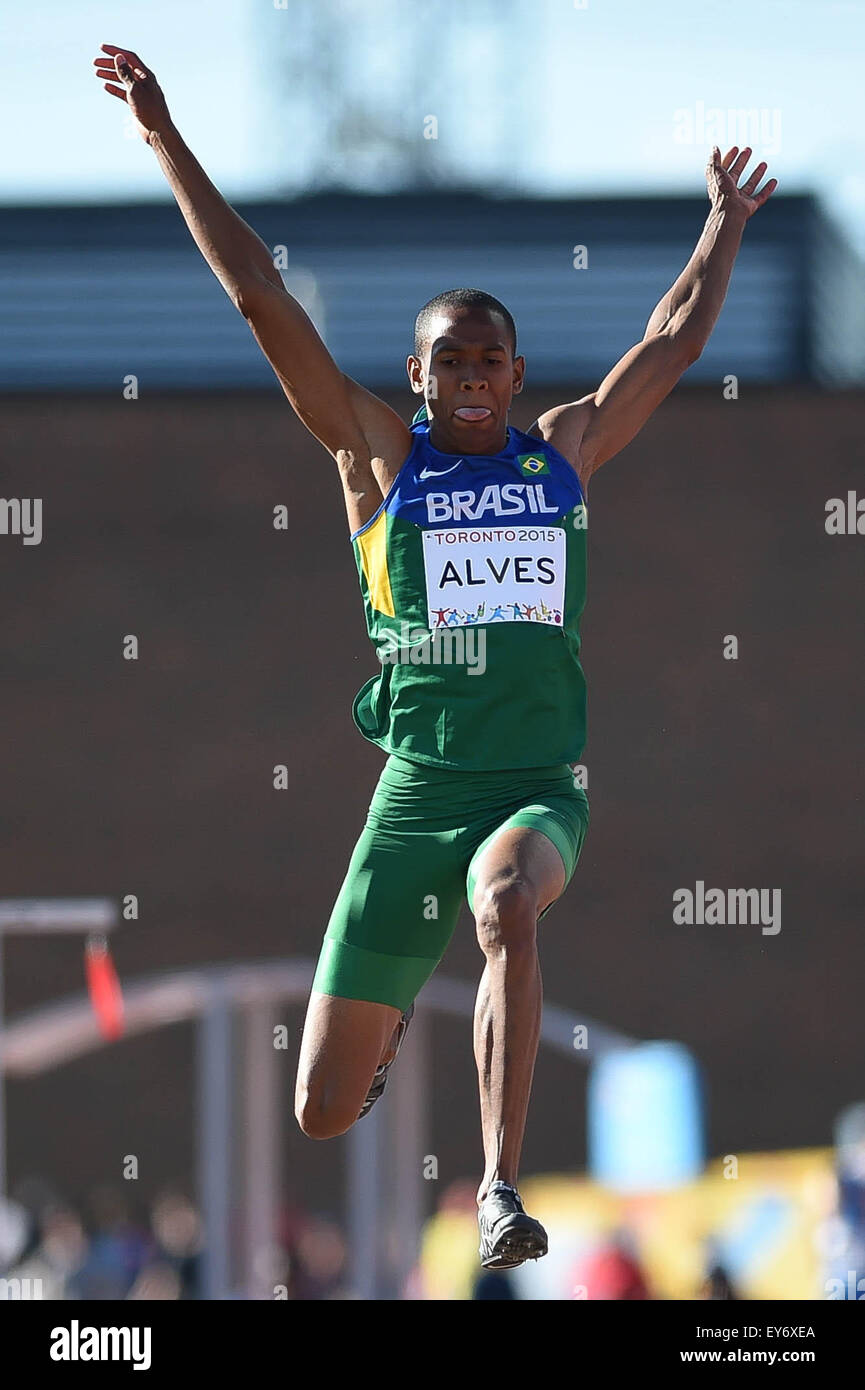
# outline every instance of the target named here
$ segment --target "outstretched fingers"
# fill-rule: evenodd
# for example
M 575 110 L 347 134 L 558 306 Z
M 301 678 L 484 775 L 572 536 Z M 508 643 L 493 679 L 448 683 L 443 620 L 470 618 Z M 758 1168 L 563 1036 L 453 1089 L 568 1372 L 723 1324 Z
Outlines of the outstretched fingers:
M 772 194 L 779 183 L 775 178 L 770 179 L 760 191 L 756 191 L 767 170 L 767 165 L 765 161 L 761 161 L 756 167 L 745 183 L 741 187 L 739 191 L 742 196 L 748 198 L 754 204 L 753 211 L 758 210 Z
M 104 43 L 101 47 L 102 52 L 107 53 L 112 60 L 118 56 L 125 57 L 131 66 L 146 76 L 151 75 L 143 62 L 135 52 L 127 48 L 122 48 Z M 106 61 L 97 59 L 96 61 Z
M 765 161 L 761 161 L 755 169 L 748 179 L 742 186 L 740 190 L 745 196 L 753 196 L 768 167 Z
M 752 150 L 749 146 L 740 150 L 737 146 L 732 146 L 722 158 L 718 146 L 714 146 L 709 168 L 713 170 L 716 179 L 721 179 L 725 173 L 732 181 L 734 187 L 740 196 L 753 204 L 751 211 L 759 210 L 779 185 L 776 178 L 770 179 L 760 191 L 756 191 L 767 170 L 767 165 L 765 161 L 760 162 L 742 185 L 738 188 L 738 181 L 743 173 L 752 154 Z
M 774 191 L 778 184 L 777 178 L 771 178 L 759 193 L 754 196 L 755 210 L 760 208 L 764 204 Z
M 136 54 L 130 50 L 125 50 L 112 45 L 102 45 L 103 50 L 110 55 L 106 57 L 98 57 L 93 60 L 97 77 L 104 81 L 119 81 L 130 85 L 135 81 L 143 81 L 153 76 Z
M 118 61 L 116 66 L 113 60 L 104 60 L 96 59 L 94 75 L 104 84 L 106 90 L 112 94 L 126 100 L 127 92 L 133 86 L 134 80 L 133 76 L 127 65 Z M 117 84 L 124 83 L 122 87 Z

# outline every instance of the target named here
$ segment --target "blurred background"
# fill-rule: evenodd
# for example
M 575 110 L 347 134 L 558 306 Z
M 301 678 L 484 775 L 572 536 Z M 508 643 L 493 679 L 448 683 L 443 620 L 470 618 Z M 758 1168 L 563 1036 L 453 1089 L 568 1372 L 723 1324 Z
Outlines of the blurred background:
M 0 1297 L 62 1299 L 820 1299 L 865 1297 L 865 1143 L 862 777 L 865 365 L 865 150 L 861 90 L 865 5 L 768 0 L 723 5 L 432 0 L 411 10 L 393 0 L 221 0 L 205 5 L 82 3 L 11 7 L 0 65 L 0 115 L 9 134 L 0 189 L 2 719 L 0 747 L 0 1001 L 4 1104 L 0 1129 Z M 262 237 L 342 367 L 412 418 L 404 368 L 417 308 L 444 287 L 479 284 L 513 310 L 529 378 L 511 418 L 524 429 L 542 409 L 590 390 L 643 332 L 651 310 L 687 261 L 708 212 L 703 172 L 712 144 L 752 146 L 781 187 L 747 229 L 723 315 L 706 351 L 634 443 L 593 481 L 589 602 L 583 628 L 590 710 L 585 769 L 593 820 L 574 883 L 539 932 L 546 1007 L 520 1177 L 522 1197 L 549 1229 L 551 1254 L 537 1265 L 479 1278 L 475 1192 L 483 1169 L 470 1017 L 482 963 L 467 911 L 419 1007 L 385 1095 L 362 1125 L 326 1144 L 304 1137 L 292 1116 L 297 1055 L 314 959 L 383 759 L 352 726 L 351 697 L 374 670 L 335 468 L 295 419 L 251 336 L 194 247 L 152 155 L 90 68 L 102 42 L 130 46 L 156 72 L 180 130 L 217 185 Z M 781 926 L 677 924 L 673 894 L 696 885 L 781 891 Z

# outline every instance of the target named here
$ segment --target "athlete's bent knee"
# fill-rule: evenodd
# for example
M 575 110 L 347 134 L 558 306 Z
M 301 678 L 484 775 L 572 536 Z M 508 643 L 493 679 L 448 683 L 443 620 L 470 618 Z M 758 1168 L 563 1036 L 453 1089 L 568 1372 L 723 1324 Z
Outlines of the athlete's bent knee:
M 336 1137 L 347 1132 L 358 1118 L 358 1114 L 351 1114 L 332 1106 L 323 1106 L 309 1095 L 305 1094 L 297 1098 L 295 1105 L 295 1117 L 301 1129 L 306 1136 L 315 1139 L 327 1139 Z
M 478 890 L 475 901 L 477 935 L 482 951 L 493 951 L 502 949 L 515 950 L 532 947 L 536 938 L 537 916 L 537 894 L 533 885 L 524 877 L 515 876 L 507 879 L 496 879 Z

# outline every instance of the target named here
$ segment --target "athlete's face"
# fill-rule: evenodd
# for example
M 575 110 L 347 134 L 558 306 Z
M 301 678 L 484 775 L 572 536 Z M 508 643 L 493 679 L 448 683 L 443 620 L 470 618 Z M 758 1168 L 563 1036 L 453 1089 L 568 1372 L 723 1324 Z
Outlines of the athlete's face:
M 497 453 L 506 445 L 507 417 L 513 396 L 522 389 L 525 367 L 524 358 L 514 357 L 507 327 L 499 315 L 480 308 L 447 310 L 433 319 L 423 358 L 408 357 L 407 368 L 413 391 L 424 396 L 431 423 L 430 442 L 444 452 Z

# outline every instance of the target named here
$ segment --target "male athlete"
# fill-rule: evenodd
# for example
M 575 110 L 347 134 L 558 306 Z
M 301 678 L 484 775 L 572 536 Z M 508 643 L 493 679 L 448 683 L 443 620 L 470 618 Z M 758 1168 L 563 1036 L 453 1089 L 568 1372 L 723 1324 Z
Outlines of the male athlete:
M 472 910 L 485 963 L 473 1021 L 486 1168 L 477 1194 L 482 1265 L 507 1269 L 547 1253 L 547 1233 L 525 1210 L 515 1185 L 541 1024 L 542 990 L 536 945 L 537 923 L 564 891 L 575 869 L 588 823 L 588 800 L 571 773 L 585 746 L 585 684 L 579 661 L 579 622 L 585 599 L 586 491 L 592 473 L 629 443 L 702 350 L 720 313 L 745 223 L 775 190 L 762 162 L 739 188 L 752 150 L 713 151 L 706 173 L 711 210 L 690 262 L 650 316 L 644 335 L 591 394 L 544 412 L 525 433 L 508 425 L 508 412 L 525 379 L 512 316 L 499 301 L 479 290 L 446 291 L 420 309 L 407 367 L 411 388 L 425 403 L 409 427 L 391 408 L 338 369 L 303 308 L 287 293 L 269 250 L 215 189 L 173 125 L 157 80 L 134 53 L 104 44 L 94 66 L 109 92 L 128 103 L 142 136 L 156 155 L 196 244 L 258 341 L 299 418 L 334 458 L 340 471 L 370 637 L 379 644 L 381 669 L 357 695 L 352 712 L 360 732 L 389 754 L 327 927 L 307 1010 L 296 1085 L 296 1117 L 306 1135 L 322 1139 L 345 1133 L 379 1099 L 413 1012 L 415 998 L 445 952 L 464 896 Z M 453 660 L 457 638 L 483 643 L 483 661 Z

